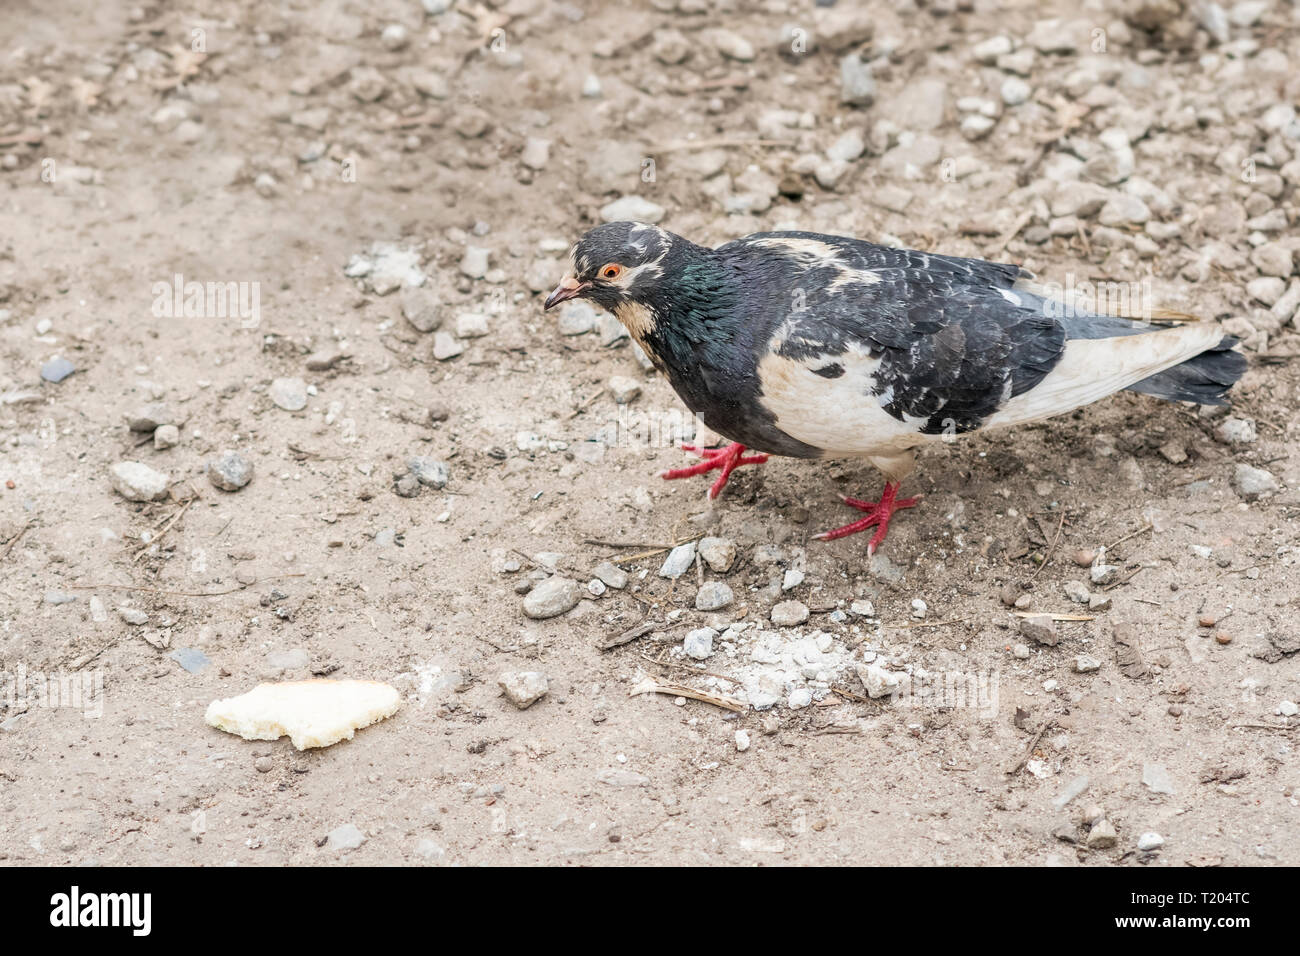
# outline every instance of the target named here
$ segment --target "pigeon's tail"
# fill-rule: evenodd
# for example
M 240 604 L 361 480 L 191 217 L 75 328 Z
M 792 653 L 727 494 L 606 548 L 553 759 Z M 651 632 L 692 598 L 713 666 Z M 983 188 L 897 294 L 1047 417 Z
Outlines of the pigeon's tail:
M 1225 335 L 1217 345 L 1181 363 L 1129 386 L 1129 390 L 1167 400 L 1193 402 L 1205 405 L 1227 405 L 1226 393 L 1243 375 L 1247 367 L 1246 357 L 1233 349 L 1238 339 Z

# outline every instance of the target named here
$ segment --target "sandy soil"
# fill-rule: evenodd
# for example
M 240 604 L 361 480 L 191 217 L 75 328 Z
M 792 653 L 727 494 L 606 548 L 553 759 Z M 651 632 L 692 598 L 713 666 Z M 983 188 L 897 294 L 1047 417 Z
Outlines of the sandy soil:
M 1285 305 L 1277 251 L 1300 252 L 1295 233 L 1300 42 L 1295 9 L 1283 3 L 1232 6 L 1217 39 L 1176 3 L 1146 5 L 1143 23 L 1122 23 L 1115 3 L 850 4 L 513 1 L 428 14 L 417 1 L 167 4 L 17 0 L 0 20 L 0 672 L 84 680 L 103 691 L 82 707 L 0 699 L 0 860 L 10 864 L 826 864 L 1300 864 L 1296 719 L 1278 711 L 1300 698 L 1297 421 L 1300 338 Z M 1063 418 L 930 451 L 907 489 L 927 498 L 900 517 L 874 563 L 861 536 L 821 545 L 810 536 L 852 518 L 836 494 L 875 495 L 880 479 L 865 463 L 776 461 L 739 471 L 713 508 L 701 480 L 667 483 L 654 476 L 686 457 L 643 426 L 679 416 L 677 397 L 606 326 L 569 336 L 539 302 L 564 271 L 563 250 L 620 195 L 662 206 L 662 226 L 705 243 L 785 224 L 1024 264 L 1046 279 L 1150 280 L 1167 304 L 1229 322 L 1252 360 L 1229 415 L 1255 423 L 1255 441 L 1220 441 L 1224 416 L 1127 393 Z M 240 739 L 204 725 L 206 704 L 268 680 L 328 675 L 391 682 L 405 701 L 397 715 L 323 751 Z M 748 640 L 822 640 L 838 655 L 820 676 L 793 679 L 767 711 L 629 692 L 647 678 L 747 701 L 753 688 L 717 679 L 764 674 Z M 996 691 L 988 705 L 866 697 L 868 662 L 920 687 L 928 675 L 972 675 Z M 257 290 L 257 315 L 164 314 L 175 276 Z M 362 269 L 375 242 L 410 251 L 441 328 L 422 333 L 408 321 L 422 295 Z M 736 543 L 735 565 L 661 578 L 662 546 L 709 535 Z M 521 592 L 549 566 L 584 589 L 575 608 L 547 620 L 526 618 Z M 1056 200 L 1093 176 L 1107 198 L 1140 196 L 1151 222 L 1084 208 L 1072 229 Z M 168 475 L 167 498 L 139 504 L 114 491 L 109 468 L 127 459 Z M 242 491 L 216 489 L 205 468 L 223 449 L 239 452 L 256 470 Z M 841 103 L 841 59 L 857 52 L 877 85 L 871 105 Z M 540 670 L 550 692 L 524 711 L 501 695 L 498 674 Z M 1056 623 L 1054 646 L 1021 634 L 1015 598 L 1034 611 L 1090 618 Z M 179 439 L 166 449 L 127 422 L 158 401 Z M 416 455 L 448 464 L 446 488 L 427 487 L 401 480 Z M 706 661 L 682 656 L 683 636 L 710 623 L 723 632 Z M 718 612 L 694 609 L 701 582 L 726 582 L 736 601 Z M 1255 499 L 1233 484 L 1242 463 L 1270 472 L 1276 486 Z M 287 412 L 273 401 L 275 379 L 303 379 L 306 408 Z M 1077 557 L 1106 545 L 1113 584 L 1094 584 Z M 585 591 L 604 560 L 622 560 L 628 586 Z M 793 599 L 809 609 L 805 625 L 773 626 L 772 606 Z M 825 151 L 855 129 L 866 151 L 833 165 Z M 1103 131 L 1127 129 L 1133 169 L 1105 174 L 1127 157 Z M 610 377 L 635 378 L 642 394 L 617 406 Z M 1066 595 L 1076 579 L 1101 598 L 1093 610 Z M 974 48 L 1004 34 L 1020 60 Z M 60 356 L 76 367 L 61 383 L 41 380 Z M 644 621 L 656 626 L 609 651 L 600 647 Z M 796 54 L 785 24 L 806 29 L 814 42 Z M 469 261 L 466 246 L 489 250 L 486 275 Z

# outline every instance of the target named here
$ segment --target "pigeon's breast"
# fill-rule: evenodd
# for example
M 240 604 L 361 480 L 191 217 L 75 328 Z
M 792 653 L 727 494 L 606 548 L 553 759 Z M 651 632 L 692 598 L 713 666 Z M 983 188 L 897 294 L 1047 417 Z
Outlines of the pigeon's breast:
M 896 454 L 934 437 L 920 432 L 924 419 L 911 420 L 890 415 L 882 406 L 876 377 L 882 360 L 856 344 L 840 352 L 794 358 L 770 350 L 758 364 L 761 405 L 773 416 L 775 426 L 796 440 L 822 449 L 826 457 L 886 456 Z

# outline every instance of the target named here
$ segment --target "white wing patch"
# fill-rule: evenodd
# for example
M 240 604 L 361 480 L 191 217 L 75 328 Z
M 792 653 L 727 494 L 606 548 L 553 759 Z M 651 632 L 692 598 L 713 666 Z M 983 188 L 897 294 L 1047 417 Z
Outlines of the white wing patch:
M 983 427 L 994 427 L 1035 421 L 1064 413 L 1094 402 L 1215 347 L 1223 336 L 1222 330 L 1212 323 L 1197 323 L 1155 332 L 1101 339 L 1075 339 L 1069 341 L 1059 362 L 1038 385 L 1012 399 L 986 421 Z
M 775 425 L 793 438 L 826 451 L 827 457 L 893 457 L 936 436 L 920 434 L 915 425 L 898 420 L 882 408 L 880 399 L 872 394 L 880 358 L 872 358 L 866 350 L 855 347 L 838 355 L 823 355 L 798 360 L 783 357 L 771 350 L 759 364 L 759 380 L 762 388 L 761 403 L 776 417 Z M 815 372 L 833 364 L 843 368 L 843 374 L 832 378 Z

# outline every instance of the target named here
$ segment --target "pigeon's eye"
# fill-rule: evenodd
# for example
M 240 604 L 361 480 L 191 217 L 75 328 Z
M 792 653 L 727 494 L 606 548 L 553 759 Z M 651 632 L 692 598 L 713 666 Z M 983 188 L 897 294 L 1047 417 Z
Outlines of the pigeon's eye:
M 600 271 L 601 277 L 608 280 L 615 280 L 623 273 L 623 267 L 615 263 L 609 263 L 602 267 Z

